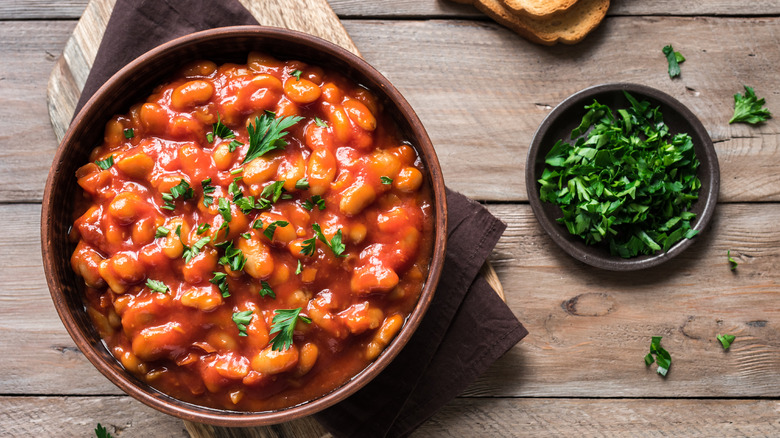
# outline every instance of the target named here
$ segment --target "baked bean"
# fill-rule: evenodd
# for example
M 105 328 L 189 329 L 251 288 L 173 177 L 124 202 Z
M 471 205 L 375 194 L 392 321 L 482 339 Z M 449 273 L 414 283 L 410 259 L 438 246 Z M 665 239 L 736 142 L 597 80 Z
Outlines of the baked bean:
M 244 271 L 254 278 L 261 279 L 267 279 L 272 273 L 274 269 L 274 260 L 267 246 L 259 240 L 255 238 L 249 239 L 239 238 L 237 246 L 246 258 L 246 262 Z
M 99 267 L 99 272 L 101 276 L 112 290 L 116 293 L 124 293 L 127 289 L 129 285 L 139 282 L 144 279 L 144 267 L 132 256 L 125 253 L 120 253 L 108 259 L 101 261 Z
M 174 89 L 171 98 L 171 103 L 174 108 L 180 110 L 199 105 L 205 104 L 210 100 L 214 93 L 214 87 L 210 82 L 202 80 L 194 80 L 185 83 Z
M 387 292 L 393 289 L 399 283 L 399 278 L 396 272 L 388 267 L 380 265 L 373 265 L 369 264 L 356 269 L 352 277 L 351 288 L 354 293 L 361 294 L 367 294 L 375 292 Z
M 263 156 L 251 161 L 244 166 L 243 175 L 243 182 L 249 185 L 260 185 L 272 180 L 276 174 L 282 158 L 278 156 L 274 157 L 273 156 L 267 157 Z M 251 193 L 255 196 L 259 196 L 262 189 L 261 187 L 257 193 Z
M 371 307 L 368 302 L 354 304 L 347 309 L 339 313 L 339 317 L 352 334 L 359 334 L 371 329 L 375 329 L 380 326 L 384 317 L 382 310 L 374 307 Z
M 321 149 L 333 149 L 333 136 L 331 132 L 327 127 L 319 126 L 315 123 L 308 125 L 305 131 L 305 143 L 308 148 L 314 151 Z
M 197 284 L 209 279 L 212 277 L 212 272 L 217 269 L 218 253 L 214 248 L 206 247 L 200 251 L 197 255 L 190 260 L 190 262 L 185 264 L 182 269 L 182 276 L 187 283 L 192 284 Z
M 319 354 L 319 350 L 316 344 L 312 343 L 308 343 L 302 346 L 299 355 L 299 360 L 296 369 L 296 376 L 302 376 L 311 371 L 317 361 Z
M 306 79 L 301 79 L 289 78 L 284 84 L 284 92 L 287 97 L 294 102 L 300 104 L 308 104 L 313 102 L 320 98 L 321 94 L 321 88 L 314 83 Z
M 329 124 L 332 128 L 336 140 L 342 143 L 348 142 L 352 135 L 352 126 L 344 110 L 339 106 L 330 104 L 326 104 L 325 107 L 328 114 L 328 120 Z
M 366 131 L 374 131 L 376 128 L 376 119 L 369 109 L 362 103 L 356 100 L 349 99 L 343 103 L 343 108 L 351 120 L 361 128 Z
M 322 148 L 313 152 L 309 158 L 308 167 L 307 179 L 309 183 L 309 190 L 314 195 L 322 195 L 328 190 L 329 186 L 335 177 L 337 168 L 337 163 L 334 155 L 327 149 Z
M 277 180 L 284 180 L 284 189 L 290 192 L 296 190 L 295 188 L 296 182 L 304 177 L 306 173 L 305 167 L 305 163 L 302 156 L 295 154 L 297 155 L 287 157 L 287 159 L 282 161 L 279 166 L 277 172 Z
M 101 337 L 107 338 L 113 335 L 115 331 L 109 322 L 107 317 L 94 308 L 87 308 L 87 313 L 91 320 Z
M 145 245 L 153 241 L 156 231 L 156 224 L 154 218 L 148 217 L 139 220 L 133 225 L 132 234 L 132 240 L 135 245 Z
M 150 156 L 143 152 L 140 152 L 123 156 L 115 162 L 115 166 L 126 175 L 132 178 L 143 180 L 147 179 L 154 167 L 154 161 Z
M 131 351 L 122 349 L 118 347 L 114 349 L 114 356 L 118 358 L 122 364 L 124 368 L 130 371 L 135 373 L 142 374 L 147 371 L 147 365 L 144 363 L 134 354 Z
M 385 319 L 380 329 L 375 334 L 371 341 L 367 346 L 366 351 L 366 358 L 369 360 L 373 360 L 378 356 L 396 335 L 400 330 L 403 324 L 403 316 L 396 314 Z
M 175 351 L 179 346 L 185 342 L 188 336 L 182 324 L 178 322 L 169 322 L 164 325 L 146 328 L 142 330 L 133 338 L 132 347 L 132 351 L 135 356 L 140 359 L 146 361 L 154 360 L 167 355 Z
M 71 258 L 71 263 L 72 267 L 85 281 L 85 283 L 88 287 L 97 288 L 104 286 L 105 282 L 99 272 L 99 266 L 103 259 L 101 255 L 92 247 L 83 240 L 80 240 Z
M 188 64 L 183 67 L 181 72 L 182 76 L 189 78 L 198 77 L 204 77 L 212 75 L 217 69 L 217 65 L 213 62 L 204 60 L 200 60 L 198 61 L 194 61 Z
M 413 167 L 404 167 L 399 173 L 394 180 L 393 183 L 393 187 L 404 192 L 413 192 L 419 189 L 422 184 L 423 178 L 422 173 L 417 169 Z
M 372 155 L 369 162 L 369 167 L 377 177 L 387 176 L 395 180 L 396 176 L 401 168 L 400 160 L 395 156 L 389 153 L 382 152 Z
M 235 151 L 231 152 L 229 147 L 230 141 L 221 141 L 217 146 L 212 153 L 212 157 L 214 161 L 215 165 L 218 170 L 225 171 L 231 169 L 234 161 L 234 156 L 238 153 Z
M 340 104 L 343 98 L 343 94 L 339 88 L 334 83 L 330 82 L 323 85 L 321 89 L 322 96 L 326 102 L 333 104 Z
M 140 121 L 143 125 L 146 131 L 146 132 L 154 134 L 163 134 L 168 124 L 168 115 L 166 111 L 156 103 L 146 103 L 141 106 L 139 115 Z
M 105 130 L 104 141 L 110 146 L 115 147 L 119 145 L 125 141 L 124 129 L 124 125 L 118 116 L 113 118 L 107 122 Z
M 253 70 L 260 72 L 264 72 L 271 68 L 278 68 L 283 66 L 283 63 L 277 59 L 267 54 L 258 52 L 250 52 L 248 56 L 248 66 Z
M 251 361 L 251 368 L 260 373 L 271 375 L 278 374 L 289 370 L 297 365 L 299 358 L 299 353 L 298 348 L 293 345 L 286 350 L 278 351 L 273 350 L 270 346 L 262 350 L 253 357 Z
M 343 192 L 343 196 L 340 202 L 339 207 L 341 212 L 349 216 L 354 216 L 358 214 L 376 199 L 376 192 L 372 187 L 366 184 L 357 183 Z

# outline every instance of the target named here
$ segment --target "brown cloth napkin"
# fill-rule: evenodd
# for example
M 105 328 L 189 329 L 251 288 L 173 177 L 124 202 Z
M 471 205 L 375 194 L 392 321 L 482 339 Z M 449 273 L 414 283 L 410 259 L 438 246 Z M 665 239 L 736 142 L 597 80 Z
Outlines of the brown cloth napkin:
M 497 359 L 528 333 L 478 272 L 505 229 L 505 225 L 479 204 L 456 192 L 447 190 L 449 224 L 446 259 L 440 282 L 430 307 L 415 334 L 400 354 L 384 371 L 362 389 L 344 401 L 316 415 L 317 420 L 336 437 L 397 437 L 406 436 L 462 391 Z M 186 34 L 215 27 L 250 24 L 258 24 L 237 0 L 223 0 L 217 3 L 212 0 L 117 0 L 94 63 L 77 106 L 77 112 L 102 84 L 126 64 L 153 47 Z

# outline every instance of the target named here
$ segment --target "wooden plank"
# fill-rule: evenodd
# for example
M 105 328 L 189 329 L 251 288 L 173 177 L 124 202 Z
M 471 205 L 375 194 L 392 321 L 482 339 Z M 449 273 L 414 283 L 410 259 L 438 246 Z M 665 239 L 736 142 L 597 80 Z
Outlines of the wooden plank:
M 575 261 L 558 249 L 542 231 L 527 205 L 489 205 L 491 211 L 509 224 L 492 257 L 510 306 L 531 334 L 492 367 L 465 394 L 472 396 L 590 397 L 776 397 L 780 390 L 780 309 L 777 305 L 780 295 L 780 231 L 780 204 L 761 204 L 719 204 L 712 228 L 696 238 L 697 242 L 674 261 L 638 274 L 601 271 Z M 0 386 L 5 394 L 119 394 L 119 390 L 97 373 L 73 345 L 52 308 L 41 267 L 38 235 L 39 205 L 0 205 L 0 216 L 12 218 L 0 238 L 0 331 Z M 672 354 L 673 364 L 667 379 L 644 367 L 643 359 L 653 335 L 663 336 L 662 345 Z M 714 335 L 727 332 L 738 336 L 730 351 L 724 352 Z M 733 274 L 725 256 L 727 249 L 741 263 Z
M 0 418 L 3 436 L 22 437 L 48 436 L 53 437 L 94 437 L 97 424 L 101 423 L 113 437 L 189 437 L 181 420 L 161 413 L 140 403 L 127 396 L 79 397 L 7 397 L 0 397 Z
M 706 15 L 732 15 L 736 16 L 755 15 L 780 15 L 780 4 L 774 0 L 760 0 L 751 2 L 747 9 L 743 0 L 700 0 L 684 2 L 674 0 L 618 1 L 612 2 L 609 15 L 662 15 L 683 16 Z M 367 17 L 398 18 L 422 18 L 431 17 L 476 18 L 485 16 L 470 6 L 457 4 L 444 0 L 395 0 L 391 1 L 339 0 L 329 0 L 330 5 L 341 18 L 363 18 Z M 59 0 L 55 2 L 47 0 L 7 0 L 0 3 L 0 20 L 19 19 L 78 19 L 86 7 L 88 0 Z
M 526 151 L 537 126 L 552 107 L 573 92 L 596 83 L 625 80 L 650 85 L 672 94 L 699 115 L 716 143 L 722 174 L 721 200 L 731 202 L 780 200 L 780 139 L 777 118 L 759 127 L 727 123 L 733 107 L 732 95 L 747 83 L 768 99 L 768 107 L 780 115 L 780 78 L 773 70 L 780 62 L 780 19 L 753 19 L 609 18 L 591 38 L 579 46 L 547 48 L 529 44 L 506 29 L 490 23 L 439 21 L 350 21 L 345 24 L 365 57 L 401 89 L 423 120 L 436 146 L 448 185 L 474 198 L 486 200 L 521 201 L 527 199 L 523 175 Z M 0 22 L 0 40 L 9 42 L 0 46 L 0 78 L 4 78 L 0 90 L 0 173 L 10 176 L 0 188 L 0 202 L 40 201 L 45 180 L 56 145 L 49 128 L 43 94 L 47 75 L 74 25 L 70 22 Z M 681 80 L 669 80 L 658 41 L 670 42 L 687 57 Z M 404 62 L 398 61 L 398 47 L 404 47 Z M 664 29 L 675 28 L 673 41 Z M 21 141 L 35 131 L 35 141 Z
M 452 401 L 415 432 L 411 437 L 475 437 L 480 436 L 503 437 L 530 436 L 538 437 L 649 436 L 722 437 L 779 436 L 780 428 L 777 418 L 780 403 L 776 400 L 716 400 L 576 399 L 459 398 Z M 179 420 L 153 410 L 126 396 L 100 397 L 0 397 L 0 417 L 3 423 L 3 431 L 10 436 L 94 436 L 93 430 L 99 422 L 115 437 L 190 437 Z M 301 436 L 286 423 L 272 428 L 257 428 L 242 436 L 261 438 Z M 238 436 L 228 429 L 222 429 L 212 436 L 219 438 L 234 438 Z M 213 429 L 209 426 L 192 425 L 188 430 L 191 434 L 194 428 Z
M 780 435 L 780 423 L 777 418 L 780 404 L 777 400 L 659 400 L 633 399 L 599 400 L 543 399 L 457 399 L 446 406 L 411 436 L 418 438 L 430 436 L 443 437 L 474 437 L 479 436 L 502 437 L 530 436 L 535 437 L 589 437 L 622 436 L 662 437 L 670 436 L 695 437 L 767 437 Z

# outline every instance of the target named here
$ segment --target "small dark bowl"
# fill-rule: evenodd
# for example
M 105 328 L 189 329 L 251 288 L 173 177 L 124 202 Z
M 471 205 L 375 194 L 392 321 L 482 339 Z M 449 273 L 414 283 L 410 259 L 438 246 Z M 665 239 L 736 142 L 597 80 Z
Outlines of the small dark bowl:
M 283 29 L 254 26 L 241 26 L 200 32 L 171 41 L 148 52 L 126 66 L 101 87 L 72 122 L 55 156 L 44 194 L 41 225 L 43 261 L 48 284 L 56 309 L 71 337 L 90 362 L 117 386 L 138 400 L 158 410 L 187 420 L 224 426 L 255 426 L 286 422 L 320 411 L 344 399 L 368 383 L 394 359 L 410 338 L 420 322 L 431 301 L 444 263 L 447 213 L 443 177 L 433 146 L 421 122 L 409 104 L 388 80 L 362 59 L 336 45 L 306 34 Z M 320 398 L 286 409 L 264 412 L 244 412 L 216 409 L 190 404 L 162 393 L 125 370 L 106 348 L 86 313 L 82 300 L 83 281 L 74 274 L 69 262 L 73 247 L 68 238 L 73 198 L 78 189 L 75 176 L 76 169 L 88 161 L 90 151 L 101 142 L 105 124 L 113 114 L 126 112 L 131 105 L 151 94 L 152 88 L 166 80 L 184 63 L 198 59 L 209 59 L 217 63 L 232 62 L 245 63 L 248 51 L 259 50 L 283 59 L 295 59 L 337 71 L 372 90 L 399 127 L 402 135 L 414 144 L 425 165 L 435 204 L 434 243 L 430 270 L 418 303 L 398 335 L 378 358 L 365 369 L 342 386 Z
M 676 99 L 660 91 L 643 85 L 620 83 L 614 83 L 591 87 L 574 94 L 566 99 L 550 112 L 536 132 L 528 153 L 525 176 L 530 205 L 542 227 L 562 249 L 578 260 L 599 268 L 616 271 L 627 271 L 643 269 L 658 265 L 676 256 L 697 239 L 683 239 L 674 245 L 665 253 L 661 251 L 628 259 L 611 255 L 607 247 L 586 245 L 582 239 L 569 233 L 565 226 L 555 221 L 562 216 L 561 208 L 540 200 L 538 181 L 541 177 L 545 164 L 545 157 L 558 139 L 568 140 L 573 129 L 579 125 L 586 111 L 584 107 L 595 100 L 614 109 L 630 106 L 622 91 L 627 91 L 638 100 L 648 100 L 653 107 L 659 106 L 671 135 L 686 131 L 691 136 L 699 163 L 698 175 L 702 185 L 699 192 L 699 198 L 690 209 L 697 215 L 691 227 L 701 232 L 711 219 L 717 202 L 720 180 L 718 161 L 712 142 L 706 130 L 696 116 Z

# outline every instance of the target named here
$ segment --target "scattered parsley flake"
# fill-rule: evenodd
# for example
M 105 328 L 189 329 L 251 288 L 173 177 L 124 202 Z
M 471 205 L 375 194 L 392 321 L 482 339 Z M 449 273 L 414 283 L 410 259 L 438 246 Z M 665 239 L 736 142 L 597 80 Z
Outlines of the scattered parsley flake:
M 646 355 L 644 359 L 646 366 L 650 366 L 653 362 L 657 362 L 657 373 L 663 376 L 666 376 L 671 365 L 671 356 L 665 349 L 660 346 L 661 336 L 651 338 L 650 352 Z M 653 357 L 655 354 L 655 360 Z
M 155 238 L 159 238 L 168 236 L 170 232 L 170 230 L 169 229 L 164 227 L 165 226 L 159 226 L 156 231 L 155 236 Z
M 309 188 L 309 184 L 307 178 L 301 178 L 296 182 L 295 187 L 296 189 L 301 190 L 306 190 Z
M 220 258 L 219 261 L 220 264 L 228 266 L 232 271 L 237 272 L 243 270 L 247 260 L 243 253 L 240 249 L 234 247 L 231 240 L 225 248 L 225 255 Z
M 201 235 L 211 228 L 211 225 L 207 223 L 201 223 L 196 230 L 197 235 Z
M 340 228 L 329 242 L 322 232 L 319 223 L 315 223 L 311 225 L 315 233 L 315 236 L 309 239 L 304 240 L 302 248 L 300 252 L 301 254 L 310 256 L 314 254 L 316 247 L 316 240 L 318 239 L 331 249 L 332 252 L 338 257 L 346 257 L 346 254 L 343 254 L 345 246 L 342 242 L 342 231 Z
M 686 60 L 680 52 L 675 52 L 671 45 L 667 45 L 662 50 L 667 59 L 668 63 L 668 73 L 670 78 L 673 78 L 679 76 L 681 72 L 679 64 Z
M 166 285 L 161 281 L 151 279 L 147 279 L 146 283 L 145 283 L 147 287 L 156 292 L 163 294 L 165 294 L 170 290 L 168 286 Z
M 232 175 L 235 175 L 244 171 L 243 167 L 239 167 L 239 168 L 234 169 L 230 171 L 231 176 Z
M 393 183 L 393 179 L 387 176 L 382 176 L 380 179 L 382 184 L 387 185 L 389 185 Z
M 736 337 L 733 335 L 728 334 L 722 335 L 719 334 L 715 337 L 720 341 L 722 345 L 724 350 L 728 350 L 730 346 L 734 341 Z
M 248 233 L 245 233 L 241 234 L 241 238 L 242 237 L 245 239 L 251 239 L 251 234 L 247 232 Z
M 209 143 L 213 142 L 214 136 L 219 137 L 223 139 L 232 139 L 236 137 L 235 133 L 229 128 L 221 122 L 220 116 L 218 113 L 218 118 L 217 122 L 212 125 L 213 135 L 209 138 Z
M 99 168 L 103 170 L 107 170 L 108 169 L 114 165 L 114 156 L 112 155 L 107 158 L 103 160 L 98 160 L 94 162 Z
M 328 126 L 327 122 L 326 122 L 318 117 L 315 117 L 314 121 L 316 126 L 324 128 L 327 128 Z
M 311 324 L 311 319 L 300 314 L 302 308 L 294 309 L 278 309 L 274 311 L 271 328 L 269 334 L 277 334 L 271 341 L 273 351 L 285 351 L 292 346 L 294 329 L 298 320 L 300 320 L 307 324 Z
M 204 194 L 203 203 L 206 207 L 212 206 L 214 200 L 211 194 L 215 192 L 216 188 L 215 186 L 211 185 L 212 179 L 209 177 L 201 182 L 202 188 Z
M 292 72 L 291 76 L 296 77 L 297 81 L 300 81 L 302 73 L 302 71 L 296 69 L 296 70 Z
M 248 311 L 236 312 L 232 314 L 232 319 L 236 325 L 239 331 L 239 336 L 247 336 L 246 330 L 248 324 L 250 324 L 252 319 L 253 311 L 247 310 Z
M 280 226 L 282 227 L 286 227 L 289 223 L 286 221 L 277 220 L 269 224 L 266 228 L 263 233 L 269 240 L 272 240 L 275 232 L 276 228 Z
M 131 139 L 134 138 L 134 131 L 132 128 L 128 128 L 123 130 L 124 137 L 127 139 Z
M 753 88 L 745 85 L 743 85 L 745 92 L 744 96 L 738 93 L 734 95 L 735 107 L 733 116 L 729 122 L 729 124 L 743 122 L 741 123 L 757 124 L 765 121 L 771 117 L 771 113 L 768 109 L 764 108 L 765 102 L 764 98 L 758 99 L 754 92 Z
M 96 428 L 94 431 L 96 435 L 97 438 L 113 438 L 111 434 L 109 433 L 105 427 L 104 427 L 99 423 L 98 423 Z
M 732 258 L 730 254 L 730 250 L 728 250 L 727 253 L 727 257 L 730 265 L 730 269 L 733 271 L 735 271 L 736 270 L 738 266 L 738 262 L 733 258 Z
M 326 208 L 325 201 L 320 195 L 315 195 L 310 198 L 306 200 L 302 203 L 302 207 L 308 211 L 312 211 L 315 205 L 317 206 L 320 211 L 324 210 Z
M 179 183 L 176 186 L 172 187 L 168 193 L 162 193 L 162 199 L 164 200 L 164 204 L 161 208 L 170 210 L 174 210 L 175 208 L 173 201 L 180 198 L 185 201 L 194 197 L 194 191 L 184 179 L 181 179 Z
M 185 263 L 190 263 L 191 259 L 198 255 L 204 246 L 211 241 L 211 237 L 205 237 L 200 239 L 190 247 L 185 246 L 185 249 L 182 255 L 185 260 Z
M 278 119 L 265 112 L 262 116 L 255 118 L 254 124 L 250 123 L 247 128 L 250 142 L 248 151 L 243 163 L 246 163 L 259 157 L 272 150 L 286 148 L 287 142 L 282 138 L 287 135 L 286 129 L 294 125 L 304 118 L 297 116 L 290 116 Z
M 267 282 L 263 280 L 261 283 L 262 288 L 259 292 L 260 296 L 264 297 L 268 296 L 275 299 L 276 297 L 275 293 Z
M 222 272 L 213 272 L 213 277 L 208 281 L 211 283 L 217 285 L 221 293 L 223 298 L 231 297 L 228 289 L 227 278 L 227 274 Z
M 261 219 L 257 219 L 253 222 L 252 227 L 254 229 L 262 229 L 263 225 L 263 223 Z
M 302 264 L 301 260 L 298 260 L 297 263 L 297 265 L 295 273 L 297 275 L 301 273 L 302 271 Z
M 229 152 L 233 152 L 238 148 L 244 145 L 242 144 L 245 144 L 237 140 L 233 140 L 229 143 L 228 148 Z
M 226 223 L 232 221 L 232 216 L 230 207 L 229 202 L 227 198 L 219 198 L 218 205 L 218 211 L 221 215 Z

